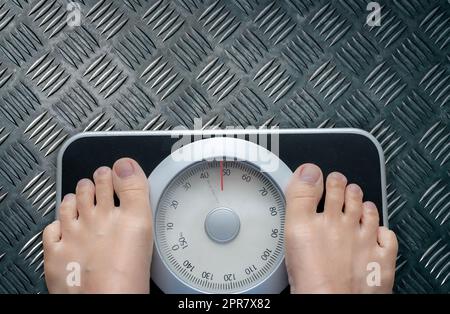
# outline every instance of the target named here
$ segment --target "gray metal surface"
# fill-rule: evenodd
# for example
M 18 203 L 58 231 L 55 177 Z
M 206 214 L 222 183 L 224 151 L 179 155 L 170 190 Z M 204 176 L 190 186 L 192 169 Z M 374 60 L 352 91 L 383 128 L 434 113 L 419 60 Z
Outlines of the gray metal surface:
M 168 129 L 180 125 L 193 128 L 194 118 L 201 118 L 209 126 L 245 125 L 292 127 L 359 127 L 371 132 L 382 144 L 386 157 L 390 225 L 396 231 L 400 244 L 395 292 L 450 292 L 450 66 L 450 3 L 445 0 L 405 0 L 379 1 L 382 6 L 381 26 L 368 27 L 365 23 L 368 12 L 366 0 L 288 0 L 284 1 L 238 0 L 224 1 L 182 0 L 166 1 L 122 0 L 80 1 L 81 25 L 72 27 L 66 23 L 71 13 L 67 11 L 67 0 L 0 0 L 0 292 L 45 292 L 41 235 L 43 227 L 53 219 L 55 207 L 55 164 L 57 151 L 69 136 L 83 131 Z

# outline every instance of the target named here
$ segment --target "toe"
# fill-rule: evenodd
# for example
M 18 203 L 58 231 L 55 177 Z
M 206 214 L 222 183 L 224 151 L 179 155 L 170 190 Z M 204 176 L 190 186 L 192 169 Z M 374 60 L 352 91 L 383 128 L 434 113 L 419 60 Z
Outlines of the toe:
M 95 184 L 96 208 L 100 211 L 106 211 L 110 210 L 114 208 L 114 190 L 112 180 L 112 170 L 108 167 L 100 167 L 95 171 L 93 176 Z
M 130 211 L 137 210 L 148 210 L 149 206 L 149 189 L 146 175 L 137 162 L 129 158 L 122 158 L 115 162 L 113 169 L 113 181 L 114 189 L 117 194 L 120 201 L 120 207 Z
M 51 249 L 54 244 L 59 242 L 61 239 L 61 234 L 62 236 L 60 221 L 56 220 L 50 224 L 46 226 L 43 232 L 43 240 L 44 250 L 46 250 Z
M 88 179 L 83 179 L 78 182 L 76 189 L 76 195 L 77 207 L 79 212 L 79 216 L 81 217 L 89 215 L 93 212 L 94 207 L 95 191 L 95 187 L 92 181 Z
M 378 249 L 381 266 L 384 274 L 384 279 L 382 279 L 384 282 L 388 292 L 390 292 L 392 288 L 395 274 L 395 268 L 396 260 L 397 256 L 398 244 L 396 236 L 394 232 L 385 227 L 378 227 L 378 242 L 379 246 Z
M 326 192 L 324 210 L 325 215 L 332 217 L 340 217 L 343 213 L 344 198 L 345 194 L 345 189 L 347 182 L 346 177 L 342 174 L 338 172 L 334 172 L 329 174 L 326 181 Z
M 345 193 L 345 208 L 344 210 L 345 216 L 349 218 L 349 221 L 353 222 L 356 224 L 360 222 L 363 209 L 363 193 L 361 188 L 356 184 L 351 184 L 347 186 Z
M 316 213 L 317 206 L 321 198 L 323 191 L 323 178 L 322 173 L 319 167 L 313 164 L 302 164 L 294 173 L 286 191 L 286 203 L 287 211 L 286 215 L 287 225 L 302 220 L 307 219 Z
M 367 238 L 376 240 L 377 238 L 379 223 L 379 216 L 377 208 L 374 203 L 370 202 L 363 202 L 363 208 L 361 220 L 361 230 L 364 236 Z
M 65 196 L 60 205 L 59 210 L 59 219 L 61 223 L 61 229 L 66 230 L 75 222 L 76 222 L 78 217 L 78 213 L 76 203 L 76 195 L 71 193 L 66 195 Z
M 378 228 L 378 242 L 380 247 L 386 250 L 394 256 L 397 254 L 398 246 L 397 238 L 396 237 L 395 233 L 387 228 L 387 227 L 382 226 Z

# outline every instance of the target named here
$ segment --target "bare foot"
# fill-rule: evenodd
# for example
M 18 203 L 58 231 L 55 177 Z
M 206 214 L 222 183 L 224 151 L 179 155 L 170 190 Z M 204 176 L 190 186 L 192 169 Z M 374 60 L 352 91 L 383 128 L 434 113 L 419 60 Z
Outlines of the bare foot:
M 46 227 L 43 234 L 44 250 L 44 264 L 46 283 L 50 293 L 149 293 L 150 268 L 152 252 L 152 216 L 149 203 L 149 196 L 147 179 L 143 171 L 135 161 L 127 158 L 122 158 L 115 163 L 112 170 L 106 166 L 96 170 L 93 176 L 95 184 L 89 179 L 80 180 L 76 188 L 76 194 L 69 194 L 65 196 L 59 209 L 59 219 Z M 120 207 L 114 207 L 114 190 L 120 200 Z M 80 276 L 76 276 L 78 264 Z
M 363 202 L 363 193 L 359 186 L 355 184 L 348 185 L 345 176 L 336 172 L 330 174 L 326 181 L 326 199 L 323 213 L 317 213 L 316 209 L 323 192 L 323 177 L 319 168 L 312 164 L 304 164 L 296 170 L 286 193 L 287 210 L 286 217 L 286 261 L 292 293 L 391 293 L 393 285 L 397 247 L 396 234 L 384 227 L 379 227 L 379 217 L 378 212 L 374 204 L 370 202 Z M 377 269 L 379 269 L 379 282 L 377 282 Z

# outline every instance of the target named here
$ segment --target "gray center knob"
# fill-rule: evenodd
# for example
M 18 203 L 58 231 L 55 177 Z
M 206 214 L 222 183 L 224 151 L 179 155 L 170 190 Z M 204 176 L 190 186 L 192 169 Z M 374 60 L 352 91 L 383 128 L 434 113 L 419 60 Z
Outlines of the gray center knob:
M 240 228 L 240 220 L 237 214 L 233 210 L 226 208 L 221 207 L 211 210 L 206 217 L 205 222 L 205 230 L 210 239 L 216 242 L 221 243 L 226 243 L 231 241 L 238 235 Z

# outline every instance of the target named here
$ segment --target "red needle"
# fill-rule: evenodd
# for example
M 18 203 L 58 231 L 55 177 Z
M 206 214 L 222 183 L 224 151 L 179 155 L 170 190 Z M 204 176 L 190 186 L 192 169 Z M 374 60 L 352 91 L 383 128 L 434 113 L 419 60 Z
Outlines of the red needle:
M 224 184 L 223 169 L 223 161 L 220 161 L 220 177 L 221 191 L 223 191 Z

